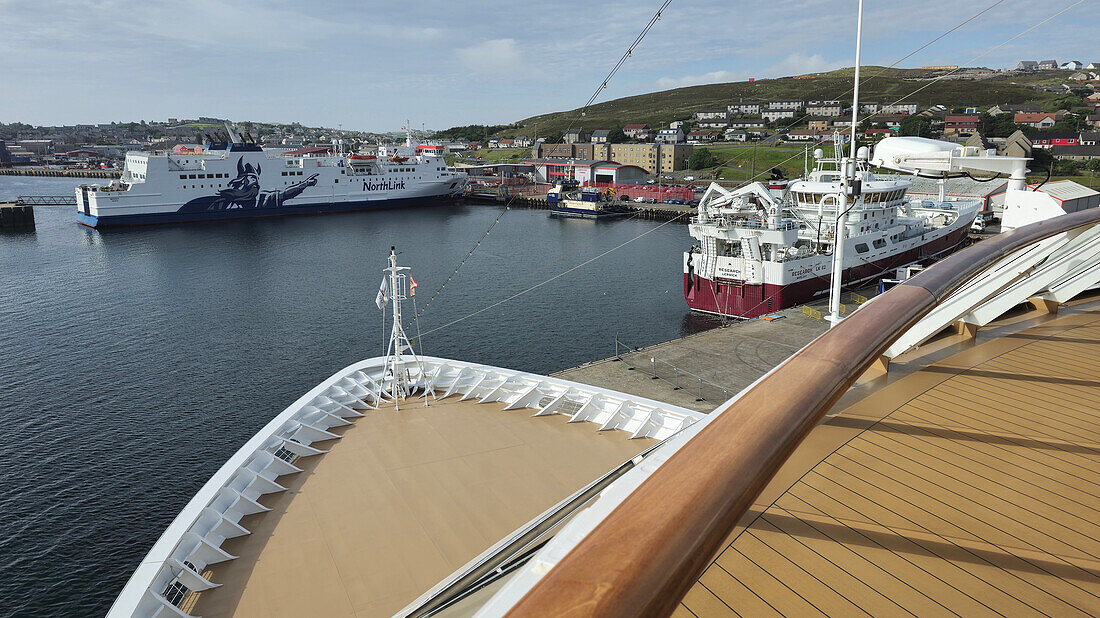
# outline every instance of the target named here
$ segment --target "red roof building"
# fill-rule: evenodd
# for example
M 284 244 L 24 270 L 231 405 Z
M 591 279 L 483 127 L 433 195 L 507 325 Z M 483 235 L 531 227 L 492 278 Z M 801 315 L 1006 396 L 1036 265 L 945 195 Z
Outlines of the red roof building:
M 1014 122 L 1017 124 L 1022 124 L 1037 128 L 1050 128 L 1054 126 L 1056 120 L 1054 114 L 1048 113 L 1016 113 L 1014 116 Z
M 945 117 L 944 134 L 945 137 L 968 137 L 976 132 L 979 119 L 979 115 L 948 115 Z

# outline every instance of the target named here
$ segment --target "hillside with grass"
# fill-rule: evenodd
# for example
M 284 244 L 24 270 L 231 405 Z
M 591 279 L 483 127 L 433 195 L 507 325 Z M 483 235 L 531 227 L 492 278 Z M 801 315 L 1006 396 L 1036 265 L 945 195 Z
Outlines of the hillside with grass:
M 748 102 L 764 102 L 775 99 L 828 100 L 850 101 L 854 68 L 844 69 L 796 78 L 792 77 L 694 86 L 622 98 L 593 105 L 578 119 L 579 109 L 535 116 L 518 122 L 511 128 L 497 132 L 498 136 L 534 135 L 535 125 L 539 136 L 554 136 L 570 127 L 588 130 L 605 129 L 632 123 L 645 123 L 652 127 L 666 126 L 670 121 L 690 119 L 695 111 L 726 109 L 726 105 L 741 100 Z M 917 100 L 923 109 L 939 103 L 950 108 L 969 106 L 988 107 L 997 104 L 1037 103 L 1044 111 L 1056 111 L 1065 99 L 1065 95 L 1038 90 L 1035 85 L 1060 83 L 1071 71 L 1044 71 L 1024 75 L 1006 74 L 983 80 L 934 80 L 935 71 L 916 69 L 887 69 L 882 67 L 863 66 L 860 100 L 890 103 L 900 100 Z

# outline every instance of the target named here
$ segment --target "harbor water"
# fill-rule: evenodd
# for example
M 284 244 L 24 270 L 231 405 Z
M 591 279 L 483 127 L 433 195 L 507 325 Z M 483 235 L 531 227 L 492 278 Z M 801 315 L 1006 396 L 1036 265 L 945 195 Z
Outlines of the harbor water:
M 407 332 L 421 331 L 426 354 L 544 373 L 612 355 L 615 337 L 641 347 L 714 326 L 713 319 L 689 314 L 682 296 L 681 252 L 690 240 L 683 225 L 634 219 L 609 222 L 550 218 L 545 211 L 516 209 L 506 213 L 440 293 L 435 293 L 500 213 L 500 206 L 459 203 L 369 212 L 149 227 L 99 232 L 76 225 L 71 208 L 36 207 L 36 232 L 0 234 L 0 418 L 7 443 L 0 453 L 5 479 L 0 488 L 0 616 L 101 616 L 151 545 L 189 498 L 236 449 L 277 413 L 324 378 L 350 363 L 382 353 L 384 323 L 374 301 L 391 244 L 418 283 L 416 298 L 419 326 L 408 306 Z M 69 194 L 83 179 L 0 177 L 0 200 L 21 195 Z M 624 246 L 579 268 L 571 269 L 625 242 Z

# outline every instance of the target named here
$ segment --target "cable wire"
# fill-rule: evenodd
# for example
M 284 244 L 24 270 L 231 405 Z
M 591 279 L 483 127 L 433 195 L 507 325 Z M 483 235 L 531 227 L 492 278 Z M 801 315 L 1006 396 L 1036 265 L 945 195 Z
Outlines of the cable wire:
M 677 220 L 691 213 L 685 212 L 672 218 L 667 221 L 615 246 L 564 271 L 492 304 L 425 332 L 424 335 L 429 335 L 496 307 L 528 293 L 581 268 L 592 262 L 597 260 Z
M 650 30 L 660 18 L 662 12 L 671 4 L 672 0 L 664 0 L 661 6 L 631 44 L 623 55 L 614 66 L 589 98 L 585 105 L 578 109 L 578 113 L 571 122 L 565 132 L 566 135 L 574 126 L 581 117 L 585 116 L 587 110 L 595 100 L 607 87 L 610 80 L 615 74 L 626 62 Z

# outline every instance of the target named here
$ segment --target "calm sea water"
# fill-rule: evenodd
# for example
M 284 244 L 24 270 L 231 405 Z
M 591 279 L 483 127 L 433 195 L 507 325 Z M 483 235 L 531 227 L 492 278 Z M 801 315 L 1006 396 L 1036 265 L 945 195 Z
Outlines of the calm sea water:
M 157 227 L 98 232 L 77 225 L 69 208 L 37 208 L 37 232 L 0 235 L 0 422 L 5 440 L 0 455 L 0 616 L 103 615 L 140 559 L 183 505 L 223 462 L 274 415 L 321 380 L 350 363 L 382 353 L 382 316 L 373 303 L 390 245 L 397 245 L 401 263 L 412 267 L 421 304 L 433 294 L 500 212 L 492 205 L 454 204 L 374 212 Z M 642 346 L 715 326 L 712 320 L 689 314 L 682 296 L 680 254 L 690 240 L 683 225 L 638 221 L 598 222 L 549 218 L 544 211 L 516 210 L 508 212 L 419 320 L 424 333 L 493 304 L 649 231 L 644 237 L 527 294 L 424 337 L 425 353 L 543 373 L 613 354 L 613 337 Z M 28 194 L 70 194 L 79 180 L 0 177 L 0 199 Z

